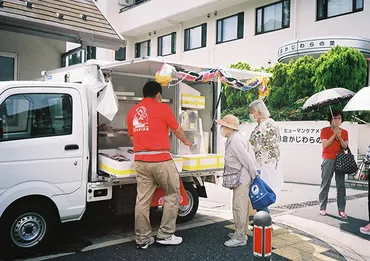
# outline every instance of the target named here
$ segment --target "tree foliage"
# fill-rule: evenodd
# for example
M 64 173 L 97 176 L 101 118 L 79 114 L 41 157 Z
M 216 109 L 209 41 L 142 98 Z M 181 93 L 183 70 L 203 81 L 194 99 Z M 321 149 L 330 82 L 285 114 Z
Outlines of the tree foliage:
M 325 88 L 327 89 L 335 87 L 341 87 L 349 89 L 355 92 L 365 86 L 367 74 L 367 63 L 365 58 L 358 50 L 353 48 L 336 46 L 318 58 L 315 63 L 316 68 L 314 77 L 312 79 L 317 91 L 323 90 Z
M 317 59 L 307 56 L 292 60 L 288 64 L 278 63 L 270 68 L 266 68 L 252 69 L 248 63 L 243 62 L 239 62 L 230 66 L 232 68 L 248 70 L 271 72 L 273 76 L 270 81 L 269 88 L 269 95 L 265 102 L 268 106 L 274 120 L 324 120 L 329 112 L 328 108 L 320 109 L 319 111 L 307 112 L 302 112 L 301 108 L 306 100 L 315 93 L 326 88 L 341 87 L 357 91 L 366 85 L 367 79 L 367 62 L 361 53 L 354 48 L 342 47 L 337 46 L 321 56 Z M 254 89 L 246 92 L 225 86 L 222 98 L 222 115 L 230 113 L 238 117 L 242 121 L 249 120 L 249 116 L 248 107 L 249 103 L 258 98 L 258 90 Z M 369 113 L 362 112 L 357 114 L 366 120 L 370 119 Z M 343 109 L 344 104 L 331 106 L 333 108 Z

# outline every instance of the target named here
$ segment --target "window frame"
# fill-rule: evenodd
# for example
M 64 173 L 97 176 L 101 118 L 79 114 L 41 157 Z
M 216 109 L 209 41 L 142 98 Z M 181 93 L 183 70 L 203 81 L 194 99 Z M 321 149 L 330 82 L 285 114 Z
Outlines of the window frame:
M 218 44 L 227 43 L 233 41 L 239 40 L 244 38 L 244 29 L 245 13 L 244 11 L 236 14 L 221 18 L 221 19 L 216 20 L 216 45 Z M 235 17 L 236 15 L 237 19 L 237 29 L 236 27 L 237 33 L 237 37 L 234 39 L 232 39 L 224 41 L 223 38 L 223 21 L 229 18 Z M 221 21 L 221 41 L 218 41 L 219 21 Z M 243 27 L 240 30 L 239 26 Z
M 14 81 L 18 80 L 18 63 L 19 55 L 15 53 L 4 52 L 0 51 L 0 56 L 14 59 L 13 74 L 13 79 Z
M 184 52 L 188 51 L 195 50 L 203 48 L 207 46 L 207 23 L 203 23 L 192 27 L 186 28 L 184 31 Z M 187 48 L 187 46 L 190 46 L 190 30 L 197 28 L 200 27 L 201 27 L 201 44 L 199 47 L 191 48 Z M 187 37 L 187 30 L 189 33 L 189 37 Z
M 176 54 L 177 34 L 177 32 L 173 32 L 165 35 L 163 35 L 157 38 L 157 55 L 162 57 L 171 55 Z M 163 54 L 163 38 L 168 36 L 171 36 L 171 52 L 168 54 Z
M 3 135 L 8 134 L 12 135 L 19 133 L 24 133 L 30 135 L 26 137 L 18 137 L 3 139 L 5 138 L 0 138 L 0 143 L 3 142 L 22 140 L 34 139 L 39 138 L 52 137 L 69 136 L 73 135 L 73 124 L 74 120 L 73 113 L 74 104 L 73 97 L 70 93 L 64 93 L 60 92 L 56 93 L 52 92 L 35 92 L 30 93 L 24 92 L 26 93 L 17 93 L 11 94 L 4 99 L 0 105 L 0 108 L 9 99 L 12 97 L 17 96 L 41 95 L 59 95 L 61 98 L 66 95 L 70 98 L 71 102 L 70 106 L 71 114 L 71 128 L 70 133 L 60 134 L 48 134 L 38 135 L 32 136 L 32 125 L 34 121 L 35 113 L 35 108 L 31 109 L 29 108 L 27 112 L 27 122 L 25 131 L 16 131 L 4 132 L 5 128 L 3 126 Z M 56 115 L 54 119 L 60 118 L 61 117 Z M 63 101 L 61 101 L 62 109 L 63 111 Z M 50 112 L 50 104 L 48 107 Z M 4 124 L 4 121 L 1 122 Z M 64 120 L 64 118 L 61 119 Z
M 135 58 L 139 58 L 143 57 L 150 56 L 151 46 L 151 39 L 150 39 L 140 42 L 135 43 Z M 139 49 L 138 47 L 142 44 L 147 42 L 148 44 L 148 48 L 147 55 L 143 56 L 139 55 Z
M 285 29 L 290 28 L 291 6 L 291 0 L 282 0 L 269 4 L 256 8 L 255 17 L 255 35 L 260 35 L 262 34 L 274 32 Z M 282 11 L 281 15 L 282 21 L 282 27 L 277 29 L 266 31 L 265 31 L 263 27 L 264 15 L 264 10 L 267 6 L 268 7 L 279 4 L 281 3 L 282 5 Z M 284 25 L 284 3 L 285 1 L 289 1 L 289 25 L 285 26 Z M 258 11 L 261 10 L 262 10 L 261 25 L 261 32 L 258 32 Z
M 352 11 L 340 14 L 333 16 L 328 17 L 328 1 L 330 0 L 322 0 L 323 1 L 322 5 L 323 13 L 323 17 L 321 18 L 319 18 L 319 10 L 320 4 L 319 2 L 320 0 L 316 0 L 316 21 L 320 21 L 338 17 L 342 16 L 356 13 L 360 12 L 364 10 L 364 0 L 362 0 L 362 7 L 360 8 L 356 8 L 356 0 L 352 0 L 353 8 L 352 6 Z

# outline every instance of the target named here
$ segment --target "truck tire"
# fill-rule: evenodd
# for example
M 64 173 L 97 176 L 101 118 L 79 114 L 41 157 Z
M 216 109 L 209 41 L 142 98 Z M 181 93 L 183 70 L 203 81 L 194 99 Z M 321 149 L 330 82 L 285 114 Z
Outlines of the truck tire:
M 180 223 L 188 222 L 188 221 L 192 220 L 196 213 L 198 209 L 199 201 L 199 197 L 197 191 L 193 185 L 194 184 L 187 182 L 183 182 L 186 192 L 189 203 L 189 205 L 185 206 L 180 206 L 178 212 L 178 217 L 177 221 Z
M 40 252 L 52 243 L 52 240 L 55 236 L 55 230 L 58 223 L 57 214 L 53 207 L 47 207 L 52 204 L 46 204 L 41 200 L 36 203 L 36 201 L 29 201 L 25 200 L 17 203 L 5 212 L 3 217 L 3 221 L 1 224 L 0 233 L 3 242 L 2 249 L 6 249 L 11 256 L 21 257 Z

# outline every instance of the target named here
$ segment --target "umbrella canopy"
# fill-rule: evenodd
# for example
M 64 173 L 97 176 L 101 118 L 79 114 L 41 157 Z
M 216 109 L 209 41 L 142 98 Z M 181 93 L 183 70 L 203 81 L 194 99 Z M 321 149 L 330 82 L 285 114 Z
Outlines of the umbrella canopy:
M 347 104 L 344 109 L 344 111 L 359 111 L 366 110 L 370 111 L 370 87 L 364 87 L 355 94 Z
M 302 108 L 303 111 L 305 111 L 319 108 L 343 102 L 344 101 L 349 99 L 355 95 L 355 93 L 354 92 L 344 88 L 332 88 L 317 93 L 311 96 L 305 103 Z

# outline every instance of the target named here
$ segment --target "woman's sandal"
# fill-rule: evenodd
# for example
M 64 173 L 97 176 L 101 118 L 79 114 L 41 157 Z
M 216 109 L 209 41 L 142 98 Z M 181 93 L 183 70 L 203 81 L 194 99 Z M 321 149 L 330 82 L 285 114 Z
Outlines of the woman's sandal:
M 343 211 L 339 211 L 339 216 L 344 219 L 348 219 L 348 215 Z

